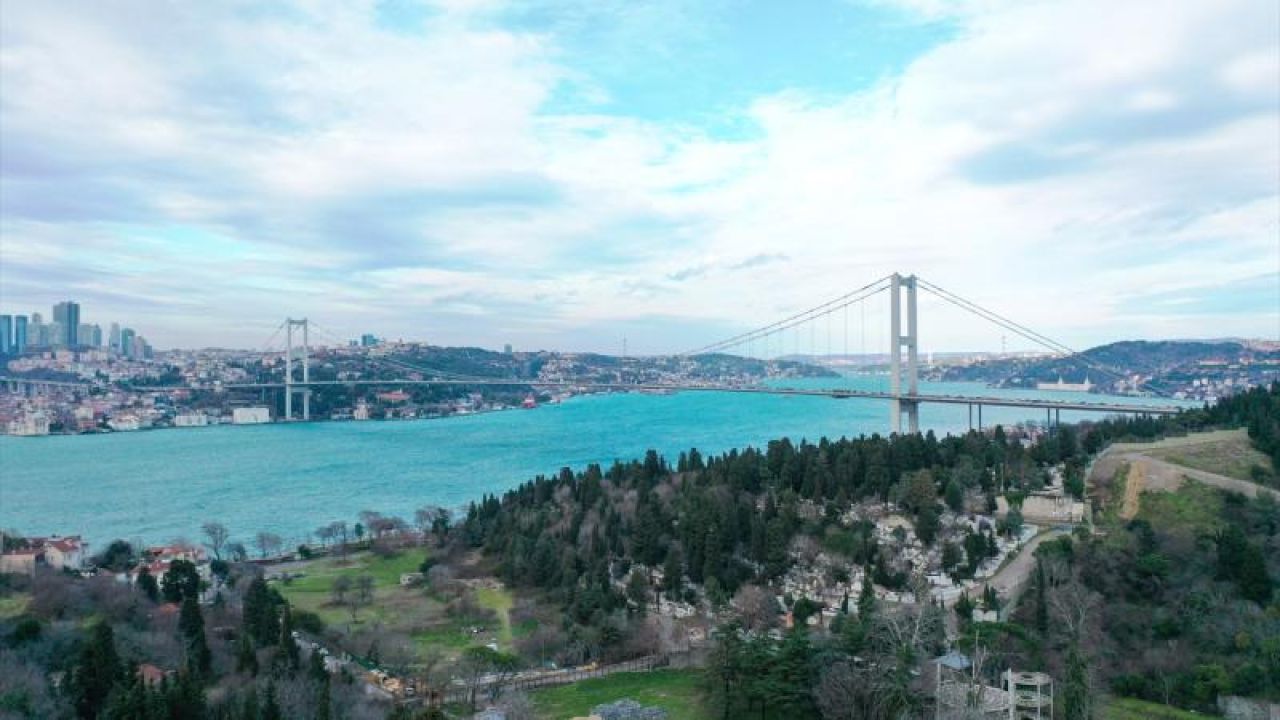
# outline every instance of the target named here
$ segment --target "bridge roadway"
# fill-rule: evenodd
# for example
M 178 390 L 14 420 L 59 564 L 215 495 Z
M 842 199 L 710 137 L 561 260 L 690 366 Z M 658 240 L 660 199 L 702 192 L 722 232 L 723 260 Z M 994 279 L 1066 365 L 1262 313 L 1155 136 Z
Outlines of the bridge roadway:
M 1128 414 L 1173 415 L 1181 411 L 1179 407 L 1135 404 L 951 395 L 905 394 L 898 396 L 888 392 L 840 389 L 779 388 L 758 386 L 642 384 L 559 381 L 539 381 L 527 379 L 428 379 L 424 380 L 344 380 L 293 382 L 292 387 L 359 386 L 461 385 L 484 386 L 521 386 L 596 391 L 684 391 L 829 397 L 837 399 L 857 399 L 898 400 L 909 402 L 1064 410 Z M 271 389 L 285 389 L 285 382 L 270 383 L 241 383 L 207 386 L 134 387 L 139 391 L 197 390 L 202 391 Z

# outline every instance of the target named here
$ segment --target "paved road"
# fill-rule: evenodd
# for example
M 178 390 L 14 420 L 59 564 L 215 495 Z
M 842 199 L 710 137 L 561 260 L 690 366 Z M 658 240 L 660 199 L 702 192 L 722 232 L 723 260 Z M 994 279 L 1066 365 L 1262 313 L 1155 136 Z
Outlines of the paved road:
M 1054 528 L 1038 534 L 1024 545 L 1014 557 L 986 581 L 985 585 L 993 587 L 1003 601 L 1007 601 L 1025 586 L 1035 566 L 1034 552 L 1041 543 L 1069 534 L 1067 530 Z M 978 585 L 968 591 L 970 597 L 976 599 L 981 597 L 983 585 Z

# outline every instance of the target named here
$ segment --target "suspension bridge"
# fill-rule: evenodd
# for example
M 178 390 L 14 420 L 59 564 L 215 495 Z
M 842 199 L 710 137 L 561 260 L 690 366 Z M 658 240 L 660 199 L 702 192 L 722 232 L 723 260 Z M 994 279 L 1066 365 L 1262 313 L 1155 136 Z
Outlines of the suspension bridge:
M 826 302 L 758 328 L 674 355 L 682 360 L 711 355 L 735 355 L 751 358 L 786 358 L 786 333 L 792 335 L 794 356 L 798 356 L 799 338 L 806 326 L 813 342 L 819 323 L 826 322 L 829 351 L 832 317 L 843 314 L 847 355 L 849 310 L 883 294 L 888 294 L 888 384 L 883 390 L 794 387 L 777 385 L 706 382 L 603 382 L 595 379 L 470 376 L 381 357 L 400 372 L 412 371 L 413 378 L 316 380 L 310 377 L 312 323 L 305 319 L 287 318 L 275 331 L 285 330 L 284 375 L 280 381 L 134 387 L 138 391 L 160 392 L 189 391 L 283 390 L 284 420 L 311 420 L 310 401 L 313 390 L 337 386 L 470 386 L 521 387 L 578 391 L 673 391 L 806 396 L 883 401 L 889 403 L 889 432 L 919 432 L 919 408 L 923 404 L 968 405 L 971 427 L 977 410 L 977 427 L 981 429 L 983 407 L 998 407 L 1045 410 L 1047 426 L 1059 422 L 1061 410 L 1108 414 L 1171 415 L 1182 409 L 1173 404 L 1010 397 L 995 395 L 953 395 L 920 392 L 919 295 L 921 291 L 1022 338 L 1060 358 L 1071 358 L 1100 376 L 1123 378 L 1123 374 L 1042 334 L 916 276 L 894 273 Z M 15 387 L 65 387 L 78 385 L 0 376 L 0 382 Z M 295 417 L 294 399 L 301 399 L 300 416 Z M 1154 396 L 1162 394 L 1155 388 L 1148 388 Z

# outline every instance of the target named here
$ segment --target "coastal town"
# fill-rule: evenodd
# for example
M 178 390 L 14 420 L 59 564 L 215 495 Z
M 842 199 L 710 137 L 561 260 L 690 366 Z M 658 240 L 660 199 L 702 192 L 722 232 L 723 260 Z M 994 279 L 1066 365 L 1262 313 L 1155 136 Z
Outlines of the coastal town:
M 98 325 L 80 323 L 76 336 L 69 336 L 62 323 L 29 322 L 25 316 L 0 315 L 0 428 L 9 435 L 30 436 L 202 427 L 223 424 L 260 424 L 286 419 L 283 392 L 268 387 L 285 378 L 287 348 L 256 351 L 220 349 L 156 350 L 132 329 L 113 325 L 105 335 Z M 308 392 L 309 420 L 409 420 L 532 407 L 595 391 L 590 385 L 703 385 L 745 387 L 788 379 L 838 377 L 838 373 L 885 373 L 881 358 L 809 357 L 760 359 L 722 355 L 687 357 L 620 357 L 586 353 L 494 351 L 439 347 L 423 342 L 387 341 L 366 333 L 358 339 L 318 346 L 292 358 L 294 368 L 305 356 L 313 379 L 333 381 L 333 385 Z M 1194 360 L 1172 366 L 1161 373 L 1131 373 L 1121 381 L 1086 372 L 1067 381 L 1061 373 L 1033 386 L 1042 391 L 1150 394 L 1154 382 L 1166 398 L 1209 403 L 1260 382 L 1280 369 L 1280 348 L 1264 344 L 1183 344 L 1193 348 Z M 949 354 L 926 358 L 919 371 L 925 379 L 979 379 L 993 383 L 992 367 L 1009 365 L 1024 373 L 1036 363 L 1057 363 L 1053 357 L 1013 353 L 1007 361 L 984 354 Z M 79 304 L 67 300 L 54 308 L 56 318 L 79 317 Z M 510 386 L 467 385 L 465 379 L 510 381 Z M 453 385 L 426 387 L 415 383 L 442 378 L 454 380 Z M 1015 377 L 998 383 L 1017 387 L 1023 382 Z

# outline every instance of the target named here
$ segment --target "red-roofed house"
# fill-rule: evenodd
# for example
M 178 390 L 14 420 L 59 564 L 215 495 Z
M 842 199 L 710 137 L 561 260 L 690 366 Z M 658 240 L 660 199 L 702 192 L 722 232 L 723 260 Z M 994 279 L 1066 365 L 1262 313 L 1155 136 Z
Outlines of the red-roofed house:
M 50 567 L 79 571 L 84 566 L 86 544 L 79 536 L 28 537 L 25 547 L 14 549 L 0 555 L 0 572 L 33 574 L 36 565 L 46 565 Z

